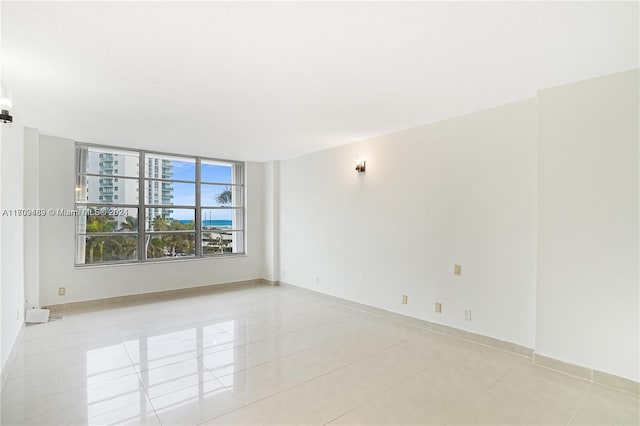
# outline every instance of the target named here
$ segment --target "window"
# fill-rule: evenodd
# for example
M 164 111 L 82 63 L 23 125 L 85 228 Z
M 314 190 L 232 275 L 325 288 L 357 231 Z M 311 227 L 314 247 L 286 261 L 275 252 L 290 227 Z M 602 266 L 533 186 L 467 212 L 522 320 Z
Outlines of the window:
M 76 266 L 139 262 L 225 256 L 244 253 L 245 242 L 244 173 L 243 163 L 187 156 L 95 146 L 78 143 L 76 147 L 76 212 Z M 119 169 L 111 167 L 117 162 Z

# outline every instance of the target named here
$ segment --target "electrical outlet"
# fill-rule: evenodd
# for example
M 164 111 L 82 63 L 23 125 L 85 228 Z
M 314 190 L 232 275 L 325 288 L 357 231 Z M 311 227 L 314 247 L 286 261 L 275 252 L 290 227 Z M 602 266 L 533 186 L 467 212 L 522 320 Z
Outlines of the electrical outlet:
M 435 305 L 435 312 L 438 313 L 442 313 L 442 304 L 438 302 L 436 302 Z
M 64 287 L 60 287 L 58 290 L 58 295 L 60 296 L 64 296 L 66 293 L 66 288 Z
M 457 264 L 455 264 L 454 267 L 454 275 L 460 276 L 461 274 L 461 265 Z
M 320 284 L 320 278 L 319 276 L 315 276 L 315 280 L 316 284 Z
M 470 321 L 472 320 L 472 313 L 471 309 L 467 309 L 469 310 L 465 310 L 465 320 Z
M 407 295 L 403 295 L 402 298 L 402 304 L 408 304 L 408 297 Z

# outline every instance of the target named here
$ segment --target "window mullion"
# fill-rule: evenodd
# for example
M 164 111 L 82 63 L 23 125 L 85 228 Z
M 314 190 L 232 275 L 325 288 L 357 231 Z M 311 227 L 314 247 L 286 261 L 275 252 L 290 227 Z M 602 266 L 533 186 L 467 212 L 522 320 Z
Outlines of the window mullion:
M 196 206 L 195 215 L 195 253 L 196 257 L 202 257 L 202 231 L 201 208 L 201 162 L 200 157 L 196 157 L 196 165 L 195 176 L 196 180 L 195 191 L 195 202 Z
M 146 260 L 146 220 L 145 197 L 145 155 L 146 155 L 144 151 L 139 151 L 139 175 L 138 206 L 138 244 L 139 248 L 138 253 L 138 261 L 142 262 Z
M 121 213 L 113 213 L 114 217 L 91 221 L 91 230 L 97 232 L 86 232 L 88 216 L 76 219 L 76 266 L 97 264 L 142 263 L 171 257 L 182 259 L 197 257 L 202 258 L 211 255 L 244 254 L 246 246 L 246 208 L 245 163 L 240 162 L 174 154 L 148 152 L 141 149 L 129 149 L 76 143 L 76 212 L 94 208 L 127 209 L 127 217 L 137 209 L 137 233 L 133 231 L 131 218 L 117 218 Z M 214 220 L 227 219 L 231 215 L 231 227 L 224 221 L 211 227 L 211 250 L 208 244 L 203 244 L 204 230 L 203 218 L 206 209 L 210 209 Z M 232 193 L 231 205 L 218 205 L 203 207 L 203 199 L 212 191 L 214 197 L 223 189 Z M 173 161 L 184 161 L 173 157 L 184 157 L 192 168 L 195 162 L 194 180 L 184 180 L 193 176 L 182 171 L 175 175 L 168 173 L 174 166 Z M 192 205 L 173 205 L 173 197 L 164 199 L 173 193 L 196 195 Z M 147 222 L 151 220 L 155 226 L 155 213 L 168 220 L 165 225 L 156 227 L 164 230 L 147 229 Z M 194 218 L 193 227 L 177 224 L 189 216 Z M 179 185 L 175 189 L 175 184 L 195 184 L 194 194 L 187 185 Z M 225 186 L 219 192 L 205 185 Z M 138 254 L 133 256 L 134 241 L 137 242 Z M 202 182 L 205 177 L 223 182 Z M 138 187 L 136 200 L 133 186 L 136 179 Z M 116 170 L 113 174 L 113 167 L 121 166 L 122 176 Z M 208 169 L 209 164 L 224 167 Z M 182 196 L 175 201 L 189 202 Z M 156 174 L 150 172 L 149 167 L 156 168 Z M 152 252 L 148 260 L 147 247 Z M 133 163 L 136 156 L 139 164 Z M 100 258 L 93 259 L 99 252 Z M 195 241 L 189 241 L 192 234 Z M 120 179 L 125 186 L 119 185 Z M 193 214 L 187 211 L 193 209 Z

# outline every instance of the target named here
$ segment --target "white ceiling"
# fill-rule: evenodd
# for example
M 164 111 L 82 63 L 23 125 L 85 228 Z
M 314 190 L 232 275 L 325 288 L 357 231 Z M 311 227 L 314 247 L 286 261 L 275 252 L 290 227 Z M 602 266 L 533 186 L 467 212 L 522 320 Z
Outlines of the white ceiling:
M 534 96 L 538 89 L 639 67 L 639 2 L 550 3 L 354 2 L 279 3 L 201 2 L 2 2 L 2 81 L 13 93 L 14 105 L 26 124 L 44 133 L 90 142 L 254 161 L 287 158 Z

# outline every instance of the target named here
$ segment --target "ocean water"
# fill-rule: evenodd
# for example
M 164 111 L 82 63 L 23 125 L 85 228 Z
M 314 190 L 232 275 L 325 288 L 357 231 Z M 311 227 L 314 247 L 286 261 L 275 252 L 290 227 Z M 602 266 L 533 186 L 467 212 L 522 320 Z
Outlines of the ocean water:
M 203 226 L 224 227 L 231 227 L 232 225 L 232 220 L 203 220 L 202 223 Z
M 202 222 L 202 226 L 207 227 L 231 227 L 232 225 L 232 220 L 203 220 Z M 180 222 L 185 223 L 185 224 L 190 222 L 190 220 L 177 220 Z

